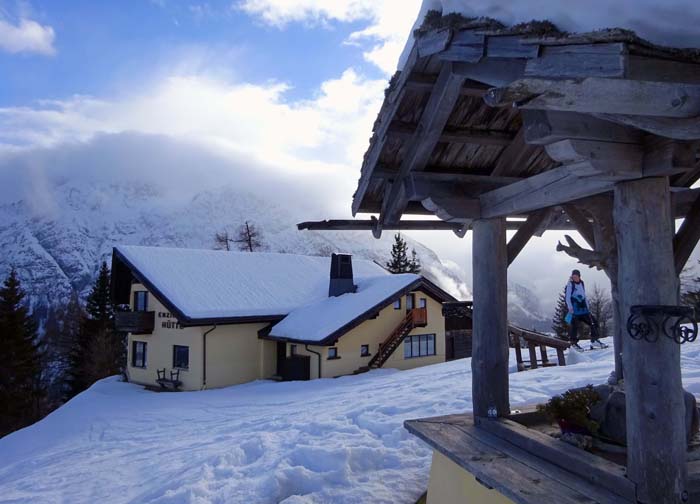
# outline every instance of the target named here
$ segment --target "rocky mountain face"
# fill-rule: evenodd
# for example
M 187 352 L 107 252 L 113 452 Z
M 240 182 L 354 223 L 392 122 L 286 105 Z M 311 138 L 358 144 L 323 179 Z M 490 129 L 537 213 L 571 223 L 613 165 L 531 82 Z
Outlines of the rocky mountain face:
M 22 200 L 0 206 L 0 277 L 4 277 L 12 266 L 17 270 L 33 308 L 40 318 L 45 316 L 48 307 L 67 300 L 74 290 L 84 299 L 88 292 L 100 262 L 104 260 L 110 261 L 112 247 L 117 244 L 148 245 L 199 248 L 214 248 L 214 233 L 226 230 L 232 233 L 247 220 L 254 223 L 262 233 L 267 251 L 329 256 L 332 251 L 342 251 L 385 264 L 394 238 L 390 232 L 377 241 L 367 232 L 320 232 L 298 231 L 294 225 L 305 217 L 287 208 L 278 206 L 251 193 L 227 186 L 200 192 L 191 197 L 174 200 L 153 184 L 133 182 L 113 183 L 83 183 L 71 181 L 52 189 L 48 200 Z M 443 264 L 434 252 L 421 244 L 408 239 L 410 248 L 415 248 L 422 262 L 424 274 L 460 299 L 470 299 L 471 295 L 458 271 L 448 264 Z
M 552 310 L 546 309 L 542 305 L 539 299 L 532 291 L 522 284 L 510 282 L 508 288 L 508 311 L 509 321 L 513 324 L 528 329 L 532 329 L 543 332 L 551 332 L 552 318 L 549 314 Z

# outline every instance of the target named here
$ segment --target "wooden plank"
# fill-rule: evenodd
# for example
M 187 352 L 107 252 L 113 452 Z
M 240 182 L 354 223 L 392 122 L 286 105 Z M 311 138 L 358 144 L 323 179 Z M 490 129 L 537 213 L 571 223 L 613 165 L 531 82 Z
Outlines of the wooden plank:
M 452 415 L 447 417 L 431 419 L 406 421 L 404 425 L 407 430 L 472 474 L 485 484 L 495 489 L 518 504 L 542 504 L 552 502 L 568 502 L 572 496 L 577 503 L 624 504 L 630 502 L 588 483 L 584 478 L 556 466 L 472 424 L 471 417 L 467 415 Z M 499 472 L 502 463 L 507 467 L 506 472 Z M 519 476 L 511 478 L 511 469 Z
M 466 144 L 470 143 L 482 145 L 508 146 L 514 138 L 514 134 L 506 131 L 493 131 L 471 128 L 445 128 L 439 138 L 439 142 L 443 143 Z M 413 137 L 419 125 L 394 121 L 388 131 L 388 135 L 396 137 Z
M 461 62 L 468 62 L 475 63 L 481 60 L 484 55 L 484 35 L 470 30 L 455 31 L 446 49 L 438 54 L 438 58 L 448 61 Z
M 686 489 L 686 458 L 685 413 L 680 365 L 680 346 L 671 339 L 661 335 L 655 343 L 625 338 L 622 356 L 625 377 L 628 461 L 628 477 L 637 485 L 639 501 L 647 503 L 681 502 L 681 492 Z M 627 318 L 632 305 L 676 305 L 679 301 L 679 282 L 675 267 L 673 247 L 673 222 L 671 212 L 668 178 L 647 178 L 619 183 L 615 186 L 614 215 L 618 254 L 618 284 L 621 312 Z
M 558 80 L 527 78 L 520 79 L 504 87 L 491 89 L 483 99 L 489 106 L 512 106 L 515 102 L 521 109 L 538 109 L 603 114 L 622 114 L 682 118 L 700 116 L 700 85 L 639 81 L 592 77 L 579 80 Z
M 625 477 L 625 467 L 553 438 L 548 435 L 526 427 L 510 419 L 499 419 L 490 421 L 475 419 L 477 427 L 485 430 L 529 452 L 533 453 L 558 466 L 579 475 L 593 485 L 601 487 L 631 502 L 636 502 L 635 485 Z
M 687 63 L 671 60 L 634 55 L 628 55 L 626 78 L 645 81 L 678 82 L 683 83 L 700 84 L 700 64 L 694 63 Z
M 428 197 L 422 200 L 423 207 L 444 221 L 454 223 L 471 223 L 471 221 L 480 217 L 480 203 L 479 199 L 470 199 L 463 197 L 442 198 L 439 195 Z
M 545 473 L 537 471 L 503 453 L 468 435 L 459 426 L 430 422 L 408 422 L 404 425 L 409 431 L 430 444 L 430 445 L 475 476 L 479 481 L 519 504 L 540 504 L 546 502 L 557 502 L 557 504 L 571 504 L 594 503 L 594 500 L 556 481 Z M 427 440 L 436 440 L 436 443 Z
M 509 325 L 509 332 L 512 334 L 518 334 L 520 338 L 540 344 L 556 348 L 566 349 L 570 347 L 570 342 L 554 337 L 551 337 L 543 334 L 521 328 L 513 325 Z
M 464 82 L 465 78 L 453 72 L 453 64 L 445 63 L 423 112 L 417 129 L 413 136 L 400 167 L 398 181 L 402 181 L 410 172 L 424 170 L 459 96 L 459 92 Z M 379 230 L 387 222 L 398 221 L 406 203 L 401 193 L 404 188 L 403 183 L 393 183 L 384 199 L 385 208 L 380 217 Z
M 521 128 L 516 135 L 511 144 L 502 151 L 492 171 L 492 176 L 500 176 L 521 171 L 528 160 L 535 151 L 537 147 L 533 146 L 527 144 L 525 138 L 525 129 Z
M 550 210 L 545 208 L 530 215 L 527 220 L 519 229 L 513 237 L 509 241 L 507 245 L 507 249 L 508 265 L 510 266 L 520 253 L 543 221 L 548 217 Z
M 477 416 L 488 416 L 490 410 L 495 410 L 499 417 L 510 413 L 509 397 L 508 358 L 509 353 L 507 311 L 507 255 L 505 225 L 505 219 L 490 219 L 473 222 L 473 289 L 474 293 L 472 355 L 472 387 L 473 409 Z
M 485 53 L 487 58 L 534 58 L 538 56 L 539 48 L 537 45 L 527 44 L 522 44 L 522 36 L 518 35 L 512 35 L 508 36 L 487 36 Z
M 454 63 L 454 71 L 468 79 L 484 83 L 493 86 L 505 86 L 520 78 L 524 75 L 525 63 L 525 59 L 484 59 L 476 63 Z M 486 94 L 484 98 L 492 91 L 490 89 Z
M 680 275 L 697 244 L 700 239 L 700 196 L 695 201 L 675 236 L 673 241 L 674 249 L 674 260 L 676 273 Z
M 418 51 L 418 57 L 423 58 L 442 51 L 447 47 L 452 37 L 452 30 L 448 29 L 443 29 L 441 30 L 433 31 L 415 39 L 415 45 Z
M 563 350 L 558 348 L 557 349 L 558 365 L 561 366 L 565 366 L 566 364 L 565 355 Z
M 610 142 L 639 144 L 642 140 L 642 135 L 640 131 L 589 115 L 573 112 L 563 112 L 544 110 L 523 110 L 522 115 L 525 134 L 525 141 L 530 144 L 544 145 L 566 139 L 606 141 Z
M 624 53 L 624 43 L 612 43 L 608 44 L 587 44 L 564 46 L 552 46 L 543 48 L 540 57 L 527 60 L 525 76 L 530 77 L 578 78 L 595 77 L 623 78 L 625 73 L 626 57 Z

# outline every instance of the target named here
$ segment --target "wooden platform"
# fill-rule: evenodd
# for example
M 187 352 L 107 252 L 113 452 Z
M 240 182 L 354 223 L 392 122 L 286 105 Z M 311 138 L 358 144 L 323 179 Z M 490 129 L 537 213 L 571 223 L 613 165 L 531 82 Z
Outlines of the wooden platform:
M 534 429 L 530 429 L 510 419 L 476 419 L 468 413 L 448 416 L 405 421 L 405 428 L 473 475 L 486 486 L 493 488 L 518 504 L 567 503 L 636 503 L 635 485 L 625 477 L 625 467 L 553 438 Z M 689 479 L 690 503 L 700 502 L 700 468 L 692 461 L 689 465 Z

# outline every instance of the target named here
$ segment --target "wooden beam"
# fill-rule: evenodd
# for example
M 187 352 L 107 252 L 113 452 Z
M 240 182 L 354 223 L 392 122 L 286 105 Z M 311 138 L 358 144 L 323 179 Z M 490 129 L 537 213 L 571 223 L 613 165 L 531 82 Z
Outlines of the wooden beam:
M 308 221 L 297 224 L 298 230 L 371 230 L 376 226 L 377 220 L 375 217 L 368 220 L 352 219 L 335 219 L 320 221 Z M 451 231 L 460 231 L 464 226 L 460 224 L 435 220 L 402 220 L 398 222 L 388 226 L 384 229 L 389 230 Z
M 422 200 L 423 206 L 432 213 L 443 221 L 452 222 L 470 223 L 473 220 L 480 217 L 480 203 L 479 199 L 462 197 L 447 197 L 431 196 Z
M 439 142 L 443 143 L 464 144 L 470 144 L 505 146 L 509 145 L 513 139 L 514 134 L 506 131 L 492 131 L 480 129 L 468 128 L 446 128 L 439 138 Z M 416 133 L 417 125 L 409 123 L 405 123 L 394 121 L 389 129 L 388 134 L 395 137 L 411 137 Z
M 567 165 L 538 174 L 516 183 L 482 194 L 480 198 L 481 202 L 481 218 L 487 218 L 525 213 L 540 209 L 549 207 L 612 190 L 614 184 L 609 180 L 602 180 L 590 177 L 595 174 L 596 170 L 589 162 L 584 161 Z
M 502 417 L 510 414 L 508 365 L 509 355 L 507 309 L 507 257 L 505 219 L 476 220 L 473 224 L 473 288 L 474 292 L 472 354 L 472 395 L 474 415 L 479 417 L 496 416 Z
M 492 188 L 510 184 L 522 180 L 522 177 L 491 176 L 457 172 L 449 172 L 435 171 L 436 169 L 428 167 L 426 171 L 411 173 L 409 177 L 414 180 L 418 181 L 440 183 L 447 182 L 453 184 L 473 184 Z M 384 179 L 393 181 L 400 175 L 396 169 L 390 169 L 383 165 L 373 174 L 377 178 Z
M 507 258 L 509 267 L 535 233 L 542 222 L 547 218 L 551 211 L 550 209 L 543 209 L 531 214 L 525 222 L 521 226 L 513 237 L 509 241 L 507 245 Z
M 693 204 L 674 238 L 674 257 L 676 272 L 679 276 L 700 239 L 700 197 L 698 197 Z
M 683 495 L 688 489 L 687 484 L 685 407 L 680 366 L 680 345 L 662 334 L 653 342 L 626 337 L 622 354 L 625 382 L 627 449 L 627 477 L 637 486 L 637 501 L 645 503 L 667 503 L 684 501 Z M 674 262 L 673 231 L 668 180 L 660 177 L 618 183 L 615 188 L 614 217 L 619 255 L 618 260 L 619 293 L 622 314 L 627 318 L 633 305 L 677 305 L 679 301 L 679 282 Z
M 410 173 L 414 171 L 422 171 L 426 166 L 459 97 L 460 90 L 466 78 L 453 72 L 453 64 L 449 63 L 444 63 L 438 79 L 422 114 L 418 127 L 409 143 L 408 148 L 400 167 L 397 182 L 391 185 L 383 201 L 384 207 L 380 216 L 378 229 L 380 233 L 384 223 L 399 220 L 406 203 L 406 199 L 402 194 L 404 188 L 402 181 Z
M 636 129 L 624 126 L 588 115 L 574 112 L 564 112 L 545 110 L 523 110 L 522 115 L 525 133 L 525 141 L 530 144 L 544 145 L 566 139 L 606 141 L 610 142 L 639 144 L 642 140 L 642 133 Z
M 593 227 L 587 217 L 573 204 L 567 204 L 563 206 L 564 210 L 574 224 L 577 230 L 588 244 L 591 248 L 595 248 L 596 244 Z
M 684 118 L 700 116 L 700 85 L 657 82 L 635 81 L 623 79 L 611 79 L 591 77 L 580 80 L 521 79 L 504 87 L 491 89 L 484 98 L 487 104 L 495 107 L 516 105 L 522 109 L 536 109 L 601 114 L 617 114 Z
M 637 115 L 631 115 L 600 113 L 595 116 L 605 120 L 632 127 L 660 136 L 680 140 L 695 140 L 700 139 L 700 114 L 694 117 L 684 118 L 652 117 Z

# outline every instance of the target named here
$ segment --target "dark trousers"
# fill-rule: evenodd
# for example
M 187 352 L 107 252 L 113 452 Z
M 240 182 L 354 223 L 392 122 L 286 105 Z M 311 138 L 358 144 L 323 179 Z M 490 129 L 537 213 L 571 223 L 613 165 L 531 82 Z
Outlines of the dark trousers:
M 569 338 L 572 343 L 578 343 L 578 323 L 582 322 L 590 326 L 591 330 L 591 341 L 595 341 L 599 339 L 598 323 L 594 317 L 590 314 L 583 315 L 573 315 L 569 330 Z

